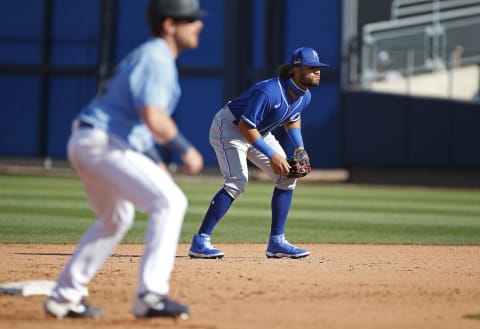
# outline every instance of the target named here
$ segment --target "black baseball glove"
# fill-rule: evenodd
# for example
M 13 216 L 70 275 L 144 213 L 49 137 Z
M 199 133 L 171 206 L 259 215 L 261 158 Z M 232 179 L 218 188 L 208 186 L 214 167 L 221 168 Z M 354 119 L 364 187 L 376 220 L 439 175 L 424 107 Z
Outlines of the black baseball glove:
M 293 157 L 287 160 L 291 167 L 289 172 L 288 177 L 296 178 L 300 178 L 305 176 L 311 172 L 311 167 L 309 157 L 307 153 L 304 149 L 300 149 L 295 151 Z

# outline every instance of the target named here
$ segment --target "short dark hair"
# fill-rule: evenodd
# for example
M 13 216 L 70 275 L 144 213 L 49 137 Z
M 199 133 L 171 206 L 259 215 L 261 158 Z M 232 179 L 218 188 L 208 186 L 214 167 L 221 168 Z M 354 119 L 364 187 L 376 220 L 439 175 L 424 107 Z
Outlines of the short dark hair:
M 162 29 L 163 21 L 168 17 L 158 17 L 154 14 L 148 9 L 147 10 L 146 14 L 147 18 L 147 23 L 150 31 L 153 36 L 159 36 L 163 33 Z
M 279 76 L 284 79 L 290 79 L 293 75 L 293 66 L 290 64 L 282 64 L 278 69 L 278 76 Z

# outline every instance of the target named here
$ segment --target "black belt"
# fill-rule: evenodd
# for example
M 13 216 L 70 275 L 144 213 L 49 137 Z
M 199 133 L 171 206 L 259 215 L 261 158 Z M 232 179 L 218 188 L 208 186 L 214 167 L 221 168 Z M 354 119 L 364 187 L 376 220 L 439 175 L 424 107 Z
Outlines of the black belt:
M 79 121 L 78 127 L 81 128 L 93 128 L 95 127 L 91 124 L 87 122 L 83 121 Z

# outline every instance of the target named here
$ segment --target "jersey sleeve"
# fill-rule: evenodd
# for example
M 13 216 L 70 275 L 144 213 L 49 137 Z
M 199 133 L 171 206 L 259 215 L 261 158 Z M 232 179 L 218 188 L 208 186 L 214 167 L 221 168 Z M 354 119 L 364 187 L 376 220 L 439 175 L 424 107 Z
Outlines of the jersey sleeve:
M 138 64 L 132 71 L 129 78 L 129 83 L 134 107 L 138 110 L 147 105 L 154 106 L 167 110 L 173 93 L 173 82 L 176 78 L 169 66 L 163 63 L 151 62 Z
M 271 103 L 267 95 L 259 91 L 255 91 L 252 95 L 241 117 L 244 120 L 252 127 L 256 128 L 263 119 L 267 114 L 271 106 L 270 105 Z

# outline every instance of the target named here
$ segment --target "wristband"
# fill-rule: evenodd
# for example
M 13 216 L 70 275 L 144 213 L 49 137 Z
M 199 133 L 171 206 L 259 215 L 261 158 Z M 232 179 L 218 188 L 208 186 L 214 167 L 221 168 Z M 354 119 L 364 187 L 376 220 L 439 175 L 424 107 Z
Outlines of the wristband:
M 190 148 L 191 144 L 185 137 L 185 136 L 178 131 L 176 135 L 169 141 L 165 144 L 165 147 L 172 151 L 182 154 L 186 153 L 189 148 Z
M 301 130 L 300 128 L 291 128 L 287 130 L 287 133 L 295 148 L 302 147 L 304 146 L 302 137 Z
M 263 138 L 259 137 L 261 138 L 257 138 L 252 145 L 259 151 L 264 154 L 269 158 L 273 157 L 273 156 L 276 152 L 269 146 L 267 145 L 263 139 Z

